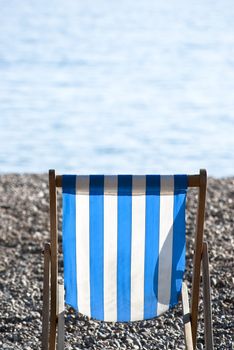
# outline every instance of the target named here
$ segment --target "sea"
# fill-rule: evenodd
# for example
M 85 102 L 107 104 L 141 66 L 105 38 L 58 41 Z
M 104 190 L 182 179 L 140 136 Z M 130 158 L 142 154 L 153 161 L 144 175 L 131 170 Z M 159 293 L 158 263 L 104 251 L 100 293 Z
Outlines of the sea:
M 200 168 L 206 168 L 209 175 L 217 177 L 234 176 L 234 0 L 195 0 L 167 0 L 163 1 L 149 0 L 46 0 L 0 0 L 0 173 L 43 173 L 54 167 L 57 173 L 107 174 L 197 173 Z

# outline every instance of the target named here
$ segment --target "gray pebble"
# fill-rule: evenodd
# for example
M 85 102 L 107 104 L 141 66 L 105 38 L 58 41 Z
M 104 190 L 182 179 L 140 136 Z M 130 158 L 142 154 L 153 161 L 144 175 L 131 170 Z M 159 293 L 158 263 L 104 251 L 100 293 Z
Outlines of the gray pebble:
M 49 238 L 49 219 L 48 214 L 49 204 L 47 175 L 1 175 L 0 180 L 0 302 L 0 349 L 8 349 L 39 350 L 41 342 L 41 324 L 43 265 L 43 245 Z M 234 233 L 234 178 L 220 179 L 209 178 L 208 184 L 205 238 L 209 245 L 213 309 L 214 337 L 216 348 L 221 350 L 232 349 L 232 330 L 234 326 L 231 313 L 233 282 L 232 278 Z M 84 350 L 141 349 L 149 350 L 158 349 L 184 349 L 183 325 L 181 319 L 182 310 L 180 305 L 170 312 L 157 319 L 126 324 L 114 323 L 105 323 L 92 320 L 80 314 L 66 312 L 65 323 L 66 328 L 65 337 L 66 350 L 80 349 Z M 191 190 L 188 195 L 187 232 L 187 265 L 192 268 L 193 262 L 194 226 L 196 214 L 195 208 L 197 197 L 195 190 Z M 198 349 L 204 349 L 203 324 L 198 330 Z M 58 195 L 60 217 L 58 221 L 59 231 L 59 245 L 61 250 L 61 195 Z M 59 263 L 59 272 L 62 277 L 63 265 L 61 257 Z M 191 275 L 186 271 L 185 277 L 189 282 L 191 288 Z M 202 302 L 200 310 L 202 313 Z

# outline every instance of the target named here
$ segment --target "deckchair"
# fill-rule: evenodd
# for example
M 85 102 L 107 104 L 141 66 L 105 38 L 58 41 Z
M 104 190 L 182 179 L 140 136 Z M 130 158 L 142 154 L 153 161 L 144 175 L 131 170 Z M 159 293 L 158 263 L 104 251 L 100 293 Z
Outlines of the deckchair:
M 44 258 L 44 276 L 42 342 L 43 350 L 64 349 L 64 302 L 79 312 L 97 320 L 125 322 L 155 318 L 175 307 L 182 298 L 182 302 L 185 342 L 186 348 L 191 350 L 196 348 L 200 281 L 200 275 L 202 269 L 204 328 L 206 349 L 213 349 L 208 253 L 207 243 L 203 241 L 203 236 L 207 175 L 204 169 L 197 175 L 132 175 L 105 176 L 101 175 L 70 175 L 56 176 L 55 171 L 49 170 L 50 212 L 50 243 L 45 243 Z M 191 294 L 191 309 L 189 305 L 187 286 L 183 279 L 185 267 L 185 213 L 187 188 L 197 187 L 199 191 L 197 213 Z M 63 206 L 62 231 L 64 268 L 65 301 L 63 285 L 58 283 L 58 241 L 57 218 L 57 188 L 62 188 Z

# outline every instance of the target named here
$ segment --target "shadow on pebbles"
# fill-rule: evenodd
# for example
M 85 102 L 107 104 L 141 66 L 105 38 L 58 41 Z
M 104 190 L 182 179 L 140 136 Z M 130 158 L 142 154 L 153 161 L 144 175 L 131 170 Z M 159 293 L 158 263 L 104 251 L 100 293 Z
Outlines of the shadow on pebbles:
M 41 345 L 41 325 L 43 262 L 43 243 L 49 239 L 48 194 L 47 175 L 1 175 L 0 180 L 0 324 L 0 349 L 38 349 Z M 205 239 L 209 244 L 211 281 L 212 291 L 214 339 L 215 349 L 232 349 L 233 328 L 233 283 L 232 276 L 233 262 L 234 178 L 220 179 L 209 178 L 208 187 L 205 233 Z M 66 326 L 65 339 L 66 349 L 184 349 L 183 328 L 181 314 L 182 310 L 180 303 L 174 310 L 157 319 L 126 324 L 97 322 L 80 315 L 66 312 L 65 322 Z M 192 247 L 194 240 L 195 208 L 197 200 L 196 190 L 189 191 L 187 203 L 188 208 L 187 221 L 187 266 L 191 269 L 193 256 Z M 198 342 L 197 349 L 204 349 L 203 330 L 203 310 L 201 302 L 200 307 L 200 325 L 198 331 Z M 61 231 L 61 195 L 59 195 L 59 231 Z M 189 286 L 191 286 L 191 275 L 186 272 Z M 59 263 L 60 274 L 63 272 L 62 259 Z M 59 241 L 61 245 L 61 235 Z

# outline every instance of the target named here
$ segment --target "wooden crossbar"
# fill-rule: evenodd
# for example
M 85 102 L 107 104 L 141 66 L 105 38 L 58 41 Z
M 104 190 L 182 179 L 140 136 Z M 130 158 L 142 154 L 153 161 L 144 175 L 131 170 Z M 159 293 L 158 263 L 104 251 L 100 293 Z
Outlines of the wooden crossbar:
M 188 175 L 188 187 L 200 187 L 200 175 Z M 60 188 L 61 186 L 62 188 L 62 177 L 61 175 L 57 175 L 56 178 L 56 187 Z

